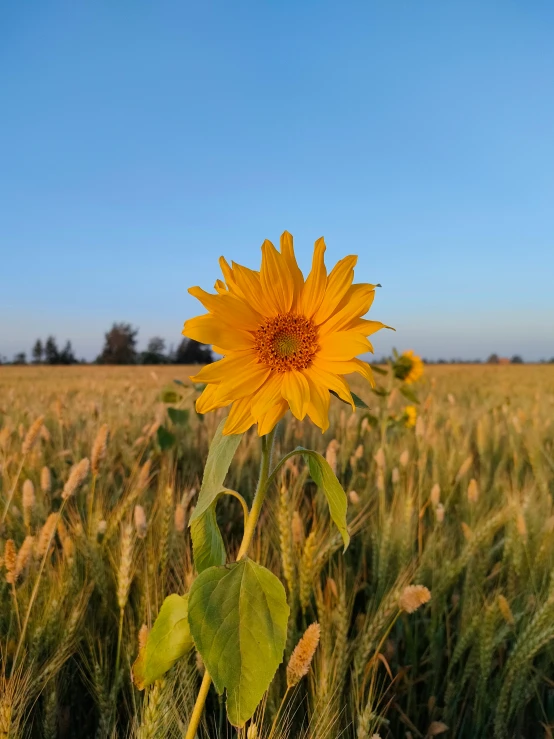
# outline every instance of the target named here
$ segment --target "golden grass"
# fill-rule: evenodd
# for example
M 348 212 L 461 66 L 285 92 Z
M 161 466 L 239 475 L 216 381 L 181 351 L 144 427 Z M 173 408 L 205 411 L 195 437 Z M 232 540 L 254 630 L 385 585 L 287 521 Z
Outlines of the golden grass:
M 386 428 L 385 414 L 401 415 L 408 402 L 396 389 L 386 400 L 370 393 L 358 380 L 357 391 L 370 405 L 371 420 L 333 400 L 331 426 L 327 434 L 287 416 L 277 435 L 278 453 L 302 444 L 326 454 L 349 496 L 350 549 L 344 555 L 324 502 L 300 461 L 289 461 L 270 495 L 253 548 L 257 558 L 285 581 L 291 612 L 285 660 L 247 736 L 268 737 L 277 716 L 275 736 L 297 738 L 440 736 L 471 737 L 551 736 L 554 714 L 552 695 L 554 616 L 554 366 L 460 366 L 428 367 L 422 381 L 413 385 L 420 398 L 415 426 Z M 39 736 L 183 736 L 198 687 L 202 667 L 193 653 L 143 694 L 134 689 L 129 675 L 145 625 L 150 627 L 166 594 L 186 591 L 194 576 L 187 525 L 211 438 L 221 414 L 198 418 L 192 409 L 196 391 L 173 383 L 174 378 L 187 382 L 188 370 L 182 367 L 0 367 L 0 738 L 19 736 L 24 726 Z M 246 433 L 230 472 L 228 485 L 250 500 L 256 479 L 260 448 L 256 436 Z M 308 625 L 319 623 L 320 640 L 307 676 L 293 688 L 278 716 L 287 688 L 286 666 Z M 236 553 L 243 528 L 239 501 L 227 496 L 221 503 L 223 532 L 230 558 Z M 211 693 L 201 737 L 231 736 L 220 701 Z M 160 394 L 169 386 L 182 396 L 175 405 L 191 412 L 186 425 L 172 424 Z M 175 446 L 164 450 L 159 429 L 163 427 L 175 436 Z

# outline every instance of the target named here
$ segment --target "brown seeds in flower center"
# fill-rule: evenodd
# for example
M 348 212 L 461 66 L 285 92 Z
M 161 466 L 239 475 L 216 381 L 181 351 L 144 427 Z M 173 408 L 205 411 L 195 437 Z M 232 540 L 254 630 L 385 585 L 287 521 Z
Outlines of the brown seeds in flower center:
M 317 329 L 311 320 L 303 316 L 289 313 L 269 319 L 259 328 L 255 335 L 255 346 L 259 360 L 279 372 L 283 372 L 293 369 L 300 370 L 309 367 L 318 349 L 317 338 Z

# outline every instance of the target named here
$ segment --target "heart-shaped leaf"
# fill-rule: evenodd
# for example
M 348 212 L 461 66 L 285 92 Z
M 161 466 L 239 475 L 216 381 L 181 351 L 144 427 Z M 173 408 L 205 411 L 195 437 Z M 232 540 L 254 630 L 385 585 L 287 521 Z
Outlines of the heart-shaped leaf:
M 186 425 L 188 421 L 189 417 L 189 411 L 186 409 L 179 409 L 172 407 L 168 407 L 167 411 L 169 417 L 174 424 L 181 425 Z
M 200 517 L 191 522 L 190 526 L 193 549 L 193 557 L 197 572 L 200 573 L 210 567 L 226 564 L 226 553 L 224 543 L 217 523 L 215 509 L 215 500 L 214 504 Z
M 214 502 L 222 490 L 224 480 L 243 434 L 223 436 L 223 429 L 226 421 L 225 417 L 220 423 L 216 431 L 210 447 L 205 467 L 200 491 L 197 503 L 190 520 L 190 523 L 202 516 Z
M 166 451 L 172 448 L 176 441 L 175 436 L 163 426 L 160 426 L 157 430 L 157 438 L 161 451 Z
M 328 503 L 331 518 L 337 527 L 342 537 L 344 544 L 344 551 L 349 546 L 350 537 L 347 528 L 346 518 L 347 506 L 347 496 L 341 485 L 329 464 L 322 455 L 314 451 L 299 448 L 298 451 L 303 454 L 309 466 L 310 474 L 312 478 L 317 485 L 324 493 Z
M 253 715 L 283 658 L 289 612 L 284 588 L 278 578 L 265 568 L 248 559 L 223 567 L 212 567 L 203 571 L 192 585 L 189 603 L 189 624 L 195 644 L 219 694 L 227 693 L 227 713 L 230 723 L 240 728 Z
M 141 650 L 138 657 L 133 666 L 132 674 L 135 685 L 141 690 L 159 678 L 172 667 L 175 662 L 186 654 L 194 646 L 190 631 L 188 617 L 188 595 L 182 596 L 173 593 L 165 599 L 147 640 L 146 646 Z
M 354 402 L 355 408 L 367 409 L 368 405 L 358 396 L 355 393 L 351 392 L 351 396 Z M 330 389 L 330 393 L 342 402 L 349 404 L 345 401 L 334 391 Z

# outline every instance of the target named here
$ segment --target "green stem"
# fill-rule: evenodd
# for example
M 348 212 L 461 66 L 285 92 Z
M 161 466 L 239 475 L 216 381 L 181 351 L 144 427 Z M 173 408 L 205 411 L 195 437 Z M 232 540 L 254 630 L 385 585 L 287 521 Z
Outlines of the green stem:
M 93 474 L 92 479 L 91 486 L 88 498 L 87 523 L 87 527 L 89 535 L 89 538 L 92 537 L 93 530 L 92 529 L 93 524 L 94 508 L 94 503 L 97 475 Z
M 266 436 L 262 437 L 262 454 L 259 480 L 250 512 L 245 526 L 243 538 L 237 557 L 237 561 L 246 556 L 256 528 L 268 487 L 270 465 L 275 429 Z
M 121 647 L 123 628 L 124 613 L 124 609 L 122 607 L 120 610 L 120 614 L 118 632 L 118 636 L 116 658 L 116 667 L 115 674 L 117 678 L 119 672 L 119 668 L 121 651 Z
M 272 450 L 276 427 L 268 435 L 261 438 L 262 444 L 262 452 L 259 478 L 251 509 L 246 520 L 243 537 L 237 557 L 237 561 L 247 555 L 261 511 L 269 484 L 273 477 L 270 472 Z M 211 682 L 211 677 L 206 669 L 186 734 L 185 739 L 195 739 L 198 727 L 200 723 L 205 703 L 208 695 Z

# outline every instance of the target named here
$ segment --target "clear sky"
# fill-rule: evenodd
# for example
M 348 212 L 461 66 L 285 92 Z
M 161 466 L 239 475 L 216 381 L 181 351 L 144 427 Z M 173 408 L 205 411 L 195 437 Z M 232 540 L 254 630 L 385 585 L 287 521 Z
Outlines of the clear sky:
M 410 347 L 430 358 L 522 354 L 527 360 L 554 356 L 554 4 L 549 0 L 436 0 L 315 2 L 310 0 L 192 2 L 178 1 L 0 2 L 0 353 L 9 357 L 52 332 L 61 344 L 69 337 L 79 357 L 93 358 L 100 350 L 104 333 L 115 319 L 139 326 L 142 347 L 153 334 L 177 344 L 184 319 L 203 311 L 186 289 L 197 283 L 209 290 L 218 276 L 218 255 L 258 268 L 262 240 L 277 241 L 284 228 L 293 233 L 302 268 L 309 265 L 314 239 L 325 235 L 329 265 L 347 253 L 359 253 L 358 280 L 382 283 L 370 315 L 398 328 L 375 336 L 376 355 Z

